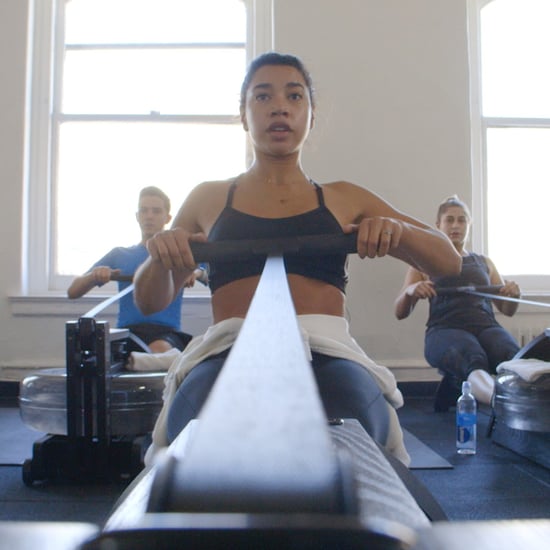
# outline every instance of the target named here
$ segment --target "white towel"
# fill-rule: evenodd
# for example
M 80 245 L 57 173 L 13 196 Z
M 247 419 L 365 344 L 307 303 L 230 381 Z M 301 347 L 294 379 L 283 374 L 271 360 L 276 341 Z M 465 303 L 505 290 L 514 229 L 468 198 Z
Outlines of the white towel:
M 165 352 L 159 353 L 131 352 L 126 369 L 133 371 L 143 372 L 160 371 L 168 371 L 168 370 L 175 359 L 179 357 L 181 353 L 177 348 L 173 348 Z
M 500 363 L 496 369 L 498 373 L 505 371 L 511 371 L 515 373 L 527 382 L 534 382 L 543 375 L 550 373 L 550 362 L 543 361 L 538 359 L 531 358 L 529 359 L 514 359 Z
M 395 409 L 403 405 L 403 398 L 394 376 L 388 368 L 375 363 L 368 357 L 349 333 L 348 322 L 342 317 L 323 315 L 299 315 L 298 320 L 306 349 L 337 357 L 353 360 L 365 367 L 375 379 L 387 401 L 390 414 L 390 431 L 386 445 L 386 449 L 406 465 L 411 462 L 403 441 L 403 435 Z M 231 318 L 209 327 L 205 334 L 195 337 L 170 367 L 165 380 L 164 405 L 158 418 L 153 433 L 153 446 L 148 450 L 146 460 L 151 458 L 155 450 L 168 444 L 166 433 L 166 417 L 177 389 L 190 370 L 205 358 L 220 353 L 233 345 L 244 319 Z

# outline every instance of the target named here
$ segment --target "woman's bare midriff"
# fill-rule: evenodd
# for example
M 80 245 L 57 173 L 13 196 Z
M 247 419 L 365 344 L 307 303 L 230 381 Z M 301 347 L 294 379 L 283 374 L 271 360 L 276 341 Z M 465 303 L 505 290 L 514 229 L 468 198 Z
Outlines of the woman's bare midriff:
M 297 315 L 312 314 L 323 314 L 337 316 L 343 316 L 345 311 L 345 296 L 337 287 L 324 282 L 311 279 L 298 275 L 288 274 L 288 280 L 295 308 Z M 232 317 L 244 318 L 247 312 L 258 283 L 260 277 L 250 277 L 229 283 L 217 289 L 212 296 L 213 321 L 216 323 Z

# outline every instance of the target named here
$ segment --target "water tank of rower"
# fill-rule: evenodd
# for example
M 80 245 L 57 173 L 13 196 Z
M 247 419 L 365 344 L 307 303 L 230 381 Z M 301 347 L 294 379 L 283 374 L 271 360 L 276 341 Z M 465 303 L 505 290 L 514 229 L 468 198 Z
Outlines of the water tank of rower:
M 151 432 L 162 405 L 162 396 L 164 385 L 165 372 L 131 372 L 123 371 L 112 376 L 111 383 L 111 414 L 110 419 L 112 435 L 139 435 Z M 67 435 L 66 378 L 66 370 L 61 367 L 42 370 L 25 378 L 20 384 L 19 400 L 21 417 L 24 423 L 38 431 L 52 434 Z
M 493 408 L 497 419 L 513 429 L 538 432 L 550 432 L 550 374 L 544 374 L 532 382 L 526 381 L 513 371 L 503 371 L 496 378 Z

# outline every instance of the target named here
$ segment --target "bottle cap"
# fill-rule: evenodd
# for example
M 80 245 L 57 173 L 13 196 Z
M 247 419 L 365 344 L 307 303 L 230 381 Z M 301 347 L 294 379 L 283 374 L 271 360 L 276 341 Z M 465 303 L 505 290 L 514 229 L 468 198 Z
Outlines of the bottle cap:
M 469 381 L 463 381 L 462 384 L 462 392 L 463 394 L 467 394 L 471 393 L 471 385 Z

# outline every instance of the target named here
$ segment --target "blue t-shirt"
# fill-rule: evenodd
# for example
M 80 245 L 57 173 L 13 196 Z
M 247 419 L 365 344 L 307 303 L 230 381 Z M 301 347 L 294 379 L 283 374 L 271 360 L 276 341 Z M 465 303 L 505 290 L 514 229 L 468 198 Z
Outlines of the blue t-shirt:
M 132 292 L 122 297 L 119 302 L 119 311 L 117 323 L 117 327 L 121 328 L 140 323 L 147 323 L 167 326 L 179 331 L 181 326 L 181 311 L 183 295 L 183 289 L 173 302 L 164 310 L 151 315 L 145 315 L 141 313 L 134 303 Z M 107 266 L 113 269 L 120 269 L 121 275 L 133 275 L 137 269 L 148 257 L 148 252 L 143 243 L 128 247 L 116 247 L 92 266 L 89 271 L 98 266 Z M 119 292 L 128 286 L 131 282 L 118 282 Z

